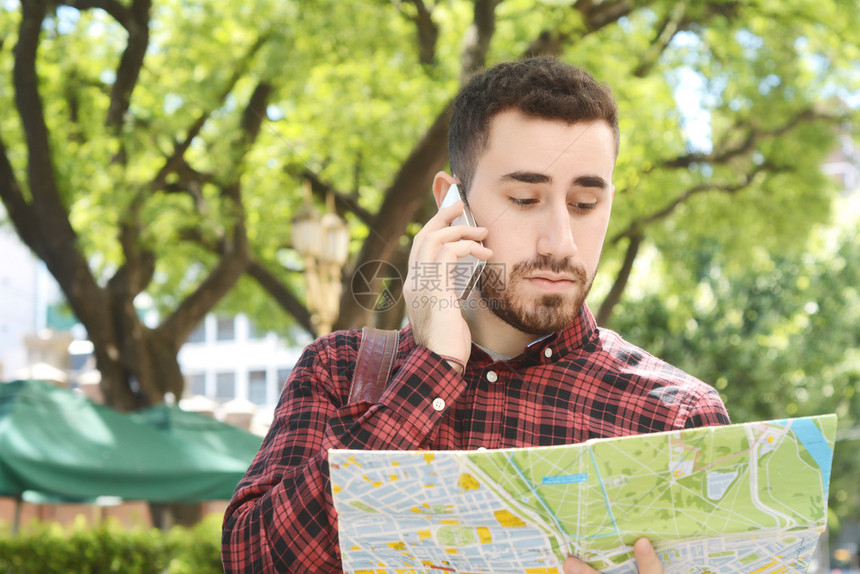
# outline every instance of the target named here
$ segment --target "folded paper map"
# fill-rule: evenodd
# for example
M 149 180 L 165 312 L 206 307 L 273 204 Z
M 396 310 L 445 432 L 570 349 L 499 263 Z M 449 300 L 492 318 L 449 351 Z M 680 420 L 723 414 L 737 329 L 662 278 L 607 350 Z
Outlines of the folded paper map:
M 339 536 L 345 572 L 358 574 L 461 573 L 561 574 L 564 557 L 574 553 L 605 574 L 636 573 L 631 544 L 642 535 L 653 542 L 667 574 L 783 574 L 805 571 L 825 525 L 828 489 L 836 425 L 835 414 L 588 441 L 577 445 L 481 451 L 389 451 L 329 450 L 332 492 L 339 519 Z

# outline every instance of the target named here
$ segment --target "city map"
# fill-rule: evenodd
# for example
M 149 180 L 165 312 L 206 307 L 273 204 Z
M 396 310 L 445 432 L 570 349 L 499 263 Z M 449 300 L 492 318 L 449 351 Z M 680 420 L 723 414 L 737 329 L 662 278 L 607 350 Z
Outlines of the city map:
M 576 555 L 604 574 L 636 573 L 631 546 L 640 536 L 650 538 L 668 574 L 783 574 L 805 571 L 825 526 L 828 488 L 836 427 L 835 414 L 588 441 L 577 445 L 479 451 L 387 451 L 329 450 L 332 492 L 339 519 L 340 544 L 345 572 L 357 574 L 470 573 L 562 574 L 561 565 L 568 554 Z

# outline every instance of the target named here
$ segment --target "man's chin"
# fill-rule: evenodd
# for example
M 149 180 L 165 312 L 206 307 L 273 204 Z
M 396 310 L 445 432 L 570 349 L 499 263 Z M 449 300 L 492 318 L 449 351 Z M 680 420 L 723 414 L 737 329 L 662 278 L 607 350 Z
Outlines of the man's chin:
M 549 334 L 567 327 L 579 313 L 583 302 L 577 293 L 572 295 L 543 295 L 535 299 L 524 302 L 520 299 L 513 301 L 507 297 L 503 298 L 503 305 L 490 307 L 499 318 L 518 330 L 525 333 L 539 336 Z

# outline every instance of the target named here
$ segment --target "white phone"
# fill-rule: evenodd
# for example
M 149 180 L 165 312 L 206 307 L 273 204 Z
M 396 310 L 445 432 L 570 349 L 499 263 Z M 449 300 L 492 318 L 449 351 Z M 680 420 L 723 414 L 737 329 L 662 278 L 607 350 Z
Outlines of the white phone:
M 456 295 L 461 300 L 468 297 L 480 277 L 486 262 L 469 255 L 458 259 L 455 269 L 451 270 L 451 277 Z M 451 225 L 465 225 L 477 227 L 474 218 L 466 200 L 458 186 L 455 184 L 450 186 L 441 204 L 440 209 L 451 206 L 459 200 L 463 202 L 463 213 L 453 221 Z

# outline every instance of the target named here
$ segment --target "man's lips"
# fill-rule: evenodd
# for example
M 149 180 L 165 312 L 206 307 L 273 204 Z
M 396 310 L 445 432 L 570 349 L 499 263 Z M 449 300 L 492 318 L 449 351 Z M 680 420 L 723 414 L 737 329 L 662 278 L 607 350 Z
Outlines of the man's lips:
M 576 281 L 576 278 L 572 275 L 566 274 L 562 274 L 547 272 L 540 272 L 538 273 L 532 273 L 527 276 L 527 278 L 532 279 L 540 279 L 550 281 Z
M 525 278 L 528 283 L 542 290 L 551 291 L 564 291 L 568 289 L 576 283 L 576 279 L 569 275 L 564 275 L 544 273 L 532 274 Z

